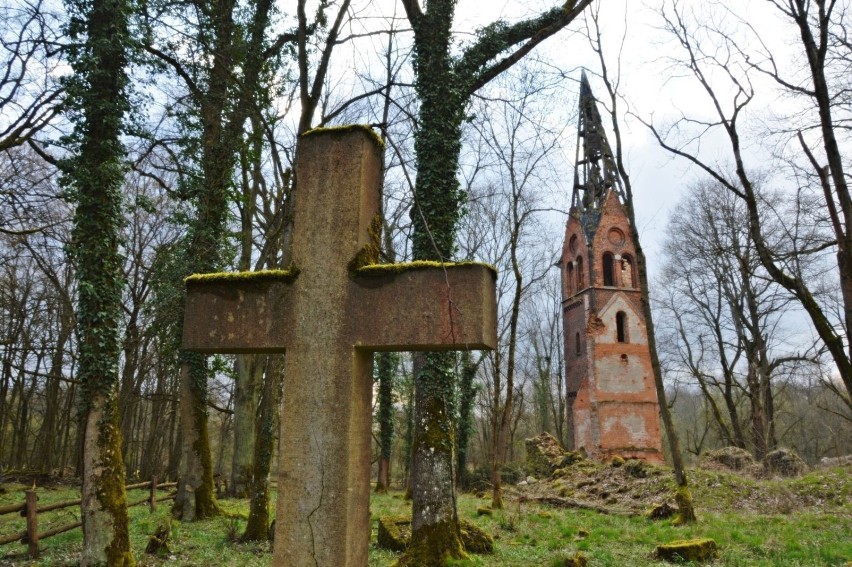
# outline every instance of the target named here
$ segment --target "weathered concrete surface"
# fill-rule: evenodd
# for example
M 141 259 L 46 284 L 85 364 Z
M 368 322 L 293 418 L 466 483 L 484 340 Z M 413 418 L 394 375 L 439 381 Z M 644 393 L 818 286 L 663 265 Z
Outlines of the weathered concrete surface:
M 184 321 L 183 347 L 189 350 L 208 353 L 284 352 L 285 345 L 292 343 L 292 327 L 281 314 L 292 312 L 293 294 L 291 284 L 271 281 L 223 281 L 207 280 L 198 282 L 187 282 L 187 298 Z
M 466 346 L 465 350 L 494 348 L 496 344 L 496 304 L 494 298 L 495 274 L 484 266 L 462 264 L 427 270 L 415 270 L 379 276 L 355 276 L 350 284 L 356 288 L 350 294 L 350 331 L 358 346 L 375 351 L 427 351 L 460 350 L 459 345 Z M 396 304 L 405 305 L 404 309 L 394 308 Z
M 184 339 L 186 348 L 208 352 L 286 352 L 274 561 L 275 566 L 366 566 L 370 532 L 369 515 L 372 352 L 378 350 L 463 350 L 496 346 L 496 314 L 495 273 L 483 265 L 466 265 L 415 270 L 377 276 L 360 276 L 350 264 L 366 246 L 379 244 L 369 229 L 380 209 L 381 154 L 372 135 L 358 128 L 310 134 L 302 139 L 296 169 L 299 182 L 296 197 L 292 260 L 299 274 L 292 282 L 225 279 L 189 283 Z
M 350 275 L 346 284 L 344 312 L 348 314 L 343 323 L 342 333 L 351 338 L 354 346 L 372 351 L 427 351 L 459 350 L 460 345 L 472 349 L 489 349 L 496 343 L 496 307 L 491 309 L 495 277 L 491 270 L 482 265 L 461 264 L 432 269 L 419 269 L 379 275 Z M 205 281 L 188 281 L 187 311 L 185 317 L 184 346 L 191 350 L 210 353 L 282 352 L 293 340 L 293 327 L 288 318 L 280 314 L 293 312 L 293 284 L 270 281 Z M 393 308 L 398 303 L 406 308 Z

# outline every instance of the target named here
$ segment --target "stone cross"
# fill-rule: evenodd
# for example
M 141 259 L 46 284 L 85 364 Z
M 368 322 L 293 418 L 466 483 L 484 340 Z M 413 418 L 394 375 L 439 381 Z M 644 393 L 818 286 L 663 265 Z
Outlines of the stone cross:
M 296 168 L 298 183 L 292 245 L 293 267 L 290 271 L 203 275 L 188 277 L 183 348 L 206 353 L 255 353 L 286 352 L 282 414 L 274 563 L 283 566 L 364 567 L 368 564 L 371 437 L 372 353 L 376 351 L 431 351 L 491 349 L 496 346 L 495 272 L 484 264 L 402 264 L 361 266 L 376 258 L 380 226 L 381 147 L 373 132 L 364 126 L 312 131 L 302 138 Z

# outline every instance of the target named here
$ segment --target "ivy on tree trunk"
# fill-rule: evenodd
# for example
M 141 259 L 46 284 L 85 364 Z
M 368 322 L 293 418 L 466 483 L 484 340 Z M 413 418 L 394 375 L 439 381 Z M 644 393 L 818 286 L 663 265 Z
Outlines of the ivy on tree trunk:
M 70 201 L 75 205 L 72 252 L 76 265 L 79 284 L 77 301 L 78 349 L 77 376 L 81 384 L 81 403 L 83 431 L 82 487 L 81 510 L 84 538 L 81 565 L 134 565 L 129 539 L 125 479 L 116 391 L 118 371 L 124 282 L 120 249 L 120 237 L 123 220 L 121 192 L 124 180 L 124 149 L 120 139 L 128 109 L 126 65 L 128 56 L 129 34 L 127 24 L 130 8 L 124 0 L 95 0 L 91 2 L 68 0 L 66 5 L 71 17 L 67 32 L 74 42 L 69 57 L 74 73 L 67 83 L 70 120 L 76 125 L 67 142 L 73 149 L 73 156 L 62 162 L 62 181 Z
M 420 104 L 415 140 L 417 172 L 415 184 L 415 204 L 411 213 L 413 224 L 412 249 L 415 260 L 449 261 L 455 250 L 455 235 L 464 196 L 456 178 L 461 146 L 461 128 L 467 105 L 473 93 L 520 60 L 537 45 L 566 26 L 589 4 L 592 0 L 571 0 L 536 17 L 511 24 L 498 20 L 479 31 L 475 40 L 458 56 L 451 55 L 453 22 L 456 0 L 429 0 L 424 11 L 417 0 L 401 0 L 414 32 L 414 54 L 415 88 Z M 415 426 L 413 438 L 412 493 L 413 500 L 411 544 L 399 563 L 403 565 L 444 565 L 447 560 L 465 556 L 460 540 L 454 489 L 455 386 L 454 381 L 455 355 L 430 353 L 417 356 L 415 367 Z
M 274 450 L 278 423 L 278 410 L 283 382 L 283 363 L 284 359 L 282 355 L 267 356 L 267 368 L 259 405 L 256 424 L 257 438 L 254 445 L 253 471 L 250 480 L 249 490 L 251 499 L 249 516 L 245 530 L 241 538 L 242 541 L 260 541 L 267 540 L 269 536 L 269 477 Z

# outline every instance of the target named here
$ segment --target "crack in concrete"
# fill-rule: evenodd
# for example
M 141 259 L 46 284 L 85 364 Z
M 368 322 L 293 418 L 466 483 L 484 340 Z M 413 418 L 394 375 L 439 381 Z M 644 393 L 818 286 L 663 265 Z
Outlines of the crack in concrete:
M 320 492 L 319 501 L 314 509 L 307 515 L 307 521 L 311 537 L 311 554 L 316 567 L 319 567 L 319 563 L 316 556 L 316 546 L 314 530 L 311 520 L 313 515 L 321 508 L 323 500 L 324 490 L 324 468 L 319 444 L 315 435 L 314 434 L 313 439 L 317 452 L 320 456 L 319 461 L 320 483 Z

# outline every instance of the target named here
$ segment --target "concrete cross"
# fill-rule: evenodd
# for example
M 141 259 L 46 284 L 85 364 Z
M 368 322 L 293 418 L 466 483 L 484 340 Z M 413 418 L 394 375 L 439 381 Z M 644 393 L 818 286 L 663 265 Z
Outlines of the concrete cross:
M 364 126 L 312 131 L 302 138 L 296 168 L 297 184 L 291 271 L 200 275 L 187 278 L 187 299 L 184 328 L 184 348 L 207 353 L 247 353 L 286 352 L 284 396 L 282 412 L 274 565 L 364 567 L 368 564 L 371 439 L 372 357 L 374 351 L 425 351 L 491 349 L 496 346 L 495 272 L 481 264 L 432 265 L 423 263 L 361 267 L 376 257 L 380 219 L 381 147 L 373 132 Z

